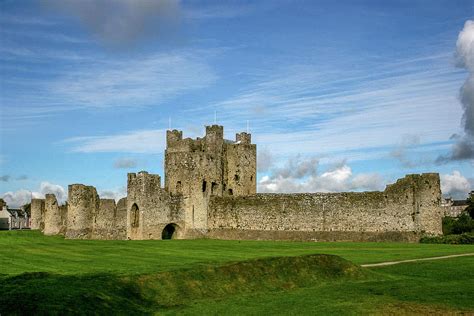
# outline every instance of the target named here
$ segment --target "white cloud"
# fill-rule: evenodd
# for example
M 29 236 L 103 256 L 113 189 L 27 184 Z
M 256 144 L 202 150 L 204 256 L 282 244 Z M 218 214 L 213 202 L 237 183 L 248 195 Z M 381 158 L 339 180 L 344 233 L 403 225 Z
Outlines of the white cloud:
M 51 193 L 55 195 L 59 203 L 64 203 L 67 198 L 67 192 L 62 186 L 45 181 L 40 183 L 39 190 L 37 191 L 31 191 L 23 189 L 14 192 L 10 191 L 3 194 L 3 198 L 7 203 L 8 207 L 20 207 L 30 202 L 32 197 L 35 198 L 44 198 L 46 194 Z
M 455 198 L 466 198 L 471 189 L 471 185 L 467 178 L 462 175 L 459 171 L 455 170 L 450 174 L 443 174 L 440 176 L 441 182 L 441 190 L 443 194 L 447 196 L 451 196 Z
M 72 152 L 78 152 L 90 153 L 93 152 L 113 152 L 136 153 L 161 153 L 164 151 L 166 144 L 166 130 L 141 130 L 139 131 L 133 131 L 122 134 L 105 136 L 76 137 L 74 138 L 66 139 L 63 143 L 72 144 Z
M 109 190 L 100 190 L 98 193 L 101 199 L 113 199 L 117 202 L 122 198 L 127 196 L 127 188 L 125 187 L 120 187 L 122 188 L 118 188 Z
M 469 68 L 472 71 L 474 71 L 474 20 L 469 20 L 465 22 L 463 30 L 459 33 L 458 38 L 456 44 L 456 49 L 458 60 L 461 67 Z
M 354 176 L 351 168 L 344 162 L 338 164 L 319 175 L 317 171 L 319 161 L 314 158 L 305 159 L 297 158 L 290 158 L 283 168 L 274 168 L 269 175 L 263 176 L 258 183 L 258 192 L 284 193 L 305 192 L 335 192 L 367 190 L 379 190 L 383 189 L 384 184 L 381 176 L 377 174 L 359 174 Z

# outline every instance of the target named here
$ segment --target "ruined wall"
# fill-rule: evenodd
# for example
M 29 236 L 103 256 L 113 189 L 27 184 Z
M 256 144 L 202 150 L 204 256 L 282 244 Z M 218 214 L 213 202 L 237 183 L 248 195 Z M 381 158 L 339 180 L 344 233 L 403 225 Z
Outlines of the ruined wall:
M 77 239 L 90 239 L 92 236 L 93 222 L 99 210 L 100 202 L 96 189 L 92 186 L 86 186 L 82 184 L 73 184 L 68 186 L 68 203 L 67 226 L 66 238 Z
M 175 238 L 181 238 L 185 228 L 184 211 L 180 208 L 182 201 L 181 196 L 176 196 L 172 197 L 167 191 L 161 188 L 161 176 L 155 175 L 142 171 L 137 174 L 133 173 L 128 173 L 127 198 L 127 238 L 132 239 L 161 239 L 164 227 L 172 223 L 176 225 L 177 229 Z
M 44 223 L 45 203 L 45 199 L 37 199 L 33 198 L 31 201 L 31 229 L 36 230 L 44 230 Z
M 116 211 L 116 205 L 114 199 L 99 199 L 99 207 L 95 216 L 93 219 L 91 239 L 114 239 L 114 219 Z
M 360 241 L 378 241 L 382 240 L 399 241 L 415 241 L 421 233 L 441 234 L 441 216 L 439 178 L 438 174 L 425 174 L 421 175 L 410 175 L 389 186 L 383 192 L 291 194 L 260 194 L 244 197 L 212 197 L 209 209 L 209 237 L 229 239 L 285 239 L 333 241 L 337 240 Z
M 114 238 L 112 239 L 126 239 L 127 237 L 127 198 L 123 198 L 118 201 L 116 208 L 114 219 Z
M 43 231 L 45 235 L 51 235 L 64 234 L 65 228 L 61 210 L 56 198 L 54 194 L 45 194 L 45 201 L 44 224 L 44 231 Z

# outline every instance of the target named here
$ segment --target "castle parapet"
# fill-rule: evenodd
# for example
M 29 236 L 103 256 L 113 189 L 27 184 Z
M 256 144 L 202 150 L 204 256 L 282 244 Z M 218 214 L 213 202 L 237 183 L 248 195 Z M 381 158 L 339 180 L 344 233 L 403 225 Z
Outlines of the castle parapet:
M 140 194 L 144 194 L 148 192 L 151 193 L 161 189 L 161 176 L 157 174 L 150 174 L 145 171 L 141 171 L 137 173 L 128 173 L 127 194 L 129 196 L 132 194 L 136 194 L 140 192 Z
M 207 144 L 211 144 L 213 143 L 218 144 L 222 144 L 222 143 L 224 139 L 224 131 L 223 126 L 219 125 L 209 125 L 211 126 L 206 126 L 206 134 L 205 138 Z
M 172 147 L 178 143 L 182 140 L 182 131 L 180 131 L 175 129 L 173 130 L 167 130 L 166 134 L 167 146 L 168 147 Z
M 246 144 L 251 144 L 251 135 L 250 133 L 242 132 L 236 134 L 236 141 L 237 143 Z

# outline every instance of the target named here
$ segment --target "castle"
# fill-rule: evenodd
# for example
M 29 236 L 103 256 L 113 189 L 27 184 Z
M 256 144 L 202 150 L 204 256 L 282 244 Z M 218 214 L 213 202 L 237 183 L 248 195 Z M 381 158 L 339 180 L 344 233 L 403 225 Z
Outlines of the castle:
M 161 176 L 145 172 L 129 173 L 127 181 L 127 196 L 116 203 L 114 199 L 100 199 L 94 187 L 75 183 L 68 186 L 68 202 L 64 205 L 59 205 L 54 195 L 48 193 L 44 199 L 33 199 L 31 203 L 31 229 L 41 229 L 46 235 L 63 234 L 66 238 L 81 239 L 164 239 L 179 238 L 256 239 L 333 241 L 417 241 L 422 234 L 441 234 L 441 220 L 443 215 L 439 175 L 434 173 L 409 175 L 388 186 L 381 192 L 313 193 L 293 194 L 262 194 L 256 192 L 256 175 L 257 151 L 249 133 L 237 133 L 234 141 L 224 139 L 223 125 L 207 126 L 205 137 L 195 139 L 183 138 L 182 131 L 168 129 L 166 139 L 164 188 L 161 184 Z

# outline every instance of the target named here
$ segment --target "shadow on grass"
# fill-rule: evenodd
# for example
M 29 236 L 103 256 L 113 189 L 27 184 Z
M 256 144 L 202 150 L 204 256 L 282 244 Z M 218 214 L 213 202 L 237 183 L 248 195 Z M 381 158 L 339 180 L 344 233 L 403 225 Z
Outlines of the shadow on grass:
M 15 276 L 0 276 L 0 281 L 2 285 L 2 292 L 0 296 L 0 315 L 31 315 L 46 314 L 50 315 L 79 314 L 150 314 L 160 308 L 156 303 L 143 298 L 137 285 L 112 275 L 102 274 L 82 276 L 68 276 L 39 272 L 34 273 L 26 273 Z
M 119 314 L 123 315 L 150 314 L 182 308 L 197 300 L 222 298 L 251 293 L 282 291 L 342 280 L 354 280 L 367 277 L 367 273 L 358 266 L 335 255 L 304 255 L 306 256 L 265 258 L 225 264 L 220 266 L 211 265 L 139 276 L 117 276 L 109 274 L 82 275 L 61 275 L 42 272 L 21 274 L 16 276 L 0 276 L 2 291 L 0 298 L 0 315 L 19 314 L 23 315 L 40 314 Z

